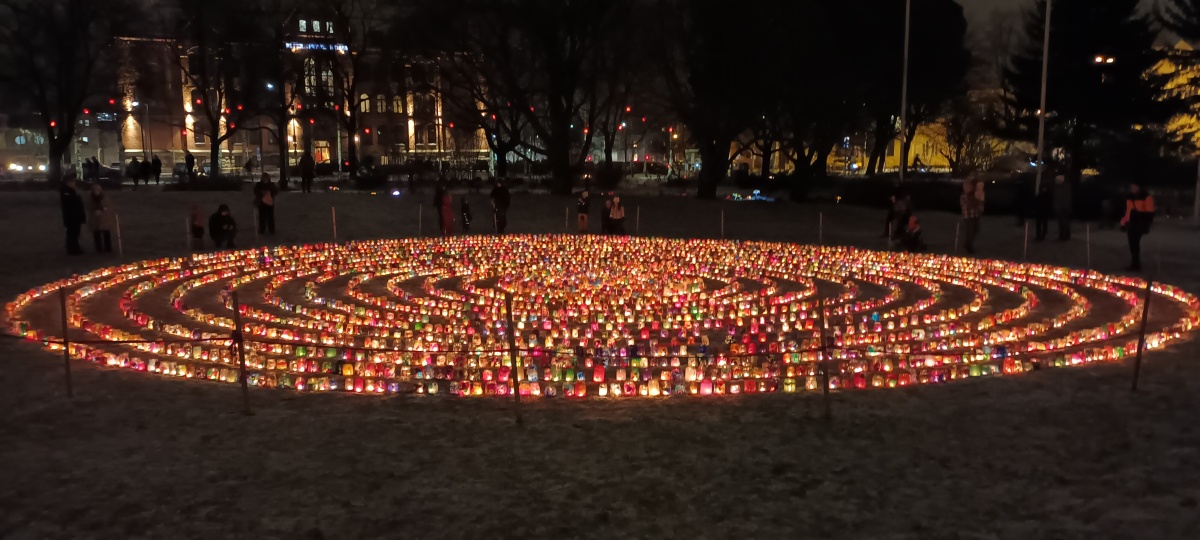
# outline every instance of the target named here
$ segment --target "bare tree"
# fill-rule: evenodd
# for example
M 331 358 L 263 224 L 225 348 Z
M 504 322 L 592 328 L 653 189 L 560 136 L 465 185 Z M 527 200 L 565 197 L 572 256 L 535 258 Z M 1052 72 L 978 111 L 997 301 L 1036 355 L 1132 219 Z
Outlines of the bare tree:
M 38 116 L 36 121 L 46 136 L 48 148 L 48 176 L 53 182 L 62 178 L 63 159 L 75 138 L 75 131 L 85 104 L 103 82 L 116 82 L 104 76 L 115 36 L 134 11 L 125 0 L 1 0 L 0 5 L 0 81 L 6 94 L 19 106 L 26 107 Z
M 241 130 L 250 127 L 255 114 L 254 109 L 261 74 L 249 69 L 252 64 L 242 58 L 256 49 L 252 45 L 263 35 L 256 26 L 262 14 L 242 0 L 176 0 L 178 4 L 178 39 L 173 42 L 174 51 L 172 57 L 183 75 L 186 87 L 190 89 L 189 106 L 194 119 L 192 131 L 207 138 L 210 149 L 210 178 L 221 175 L 221 146 Z

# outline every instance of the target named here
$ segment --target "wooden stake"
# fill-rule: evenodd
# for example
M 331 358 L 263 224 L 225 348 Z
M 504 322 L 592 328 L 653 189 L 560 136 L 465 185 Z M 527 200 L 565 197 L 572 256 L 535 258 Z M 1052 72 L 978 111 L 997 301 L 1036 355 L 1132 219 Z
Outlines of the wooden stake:
M 1152 288 L 1152 280 L 1147 279 L 1143 302 L 1143 312 L 1141 320 L 1137 350 L 1135 360 L 1131 391 L 1137 391 L 1139 381 L 1143 355 L 1146 338 L 1146 333 Z
M 332 206 L 331 207 L 332 229 L 334 242 L 338 242 L 337 224 L 336 207 Z
M 1087 267 L 1086 267 L 1089 271 L 1092 269 L 1091 250 L 1091 226 L 1089 222 L 1085 227 L 1086 233 L 1085 232 L 1086 240 L 1086 255 Z
M 519 389 L 519 383 L 522 369 L 520 368 L 515 339 L 515 335 L 516 327 L 514 323 L 512 308 L 512 294 L 506 291 L 505 296 L 505 304 L 508 327 L 506 331 L 509 347 L 512 370 L 510 378 L 514 399 L 514 407 L 516 423 L 517 426 L 523 426 L 524 423 L 520 405 L 521 403 Z
M 962 222 L 961 220 L 956 223 L 956 228 L 954 244 L 953 253 L 957 255 L 959 247 L 960 242 L 961 226 Z
M 119 214 L 114 214 L 114 223 L 116 230 L 116 237 L 118 252 L 119 256 L 123 257 L 123 246 L 120 223 L 119 218 Z
M 237 352 L 239 365 L 239 378 L 242 392 L 243 404 L 243 415 L 249 416 L 253 414 L 250 408 L 248 388 L 248 375 L 245 361 L 244 338 L 242 331 L 242 322 L 240 312 L 240 303 L 238 297 L 237 290 L 231 291 L 231 297 L 233 312 L 233 316 L 235 327 L 231 335 L 232 340 Z
M 1029 235 L 1029 225 L 1026 221 L 1024 229 L 1024 240 L 1023 255 L 1023 259 L 1027 261 L 1028 259 Z
M 825 299 L 822 295 L 819 302 L 819 313 L 820 317 L 819 324 L 820 352 L 821 358 L 818 364 L 819 370 L 822 377 L 824 412 L 824 420 L 826 424 L 830 424 L 832 420 L 832 416 L 830 398 L 829 369 L 828 365 L 829 359 L 829 353 L 826 338 L 826 310 Z
M 65 288 L 58 288 L 61 312 L 62 332 L 62 339 L 65 374 L 65 381 L 68 398 L 74 398 L 69 349 L 70 341 L 68 331 L 67 297 Z

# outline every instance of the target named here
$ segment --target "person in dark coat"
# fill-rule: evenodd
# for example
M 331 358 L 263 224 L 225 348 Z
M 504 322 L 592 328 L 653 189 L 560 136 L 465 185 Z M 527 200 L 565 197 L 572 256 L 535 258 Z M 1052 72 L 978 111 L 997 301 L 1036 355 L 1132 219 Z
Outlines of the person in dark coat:
M 187 157 L 183 158 L 183 165 L 186 170 L 187 168 L 187 175 L 188 181 L 196 180 L 196 156 L 193 156 L 191 152 L 187 152 Z
M 1128 271 L 1141 271 L 1141 238 L 1150 232 L 1156 210 L 1154 199 L 1150 194 L 1142 189 L 1140 185 L 1135 183 L 1131 185 L 1126 204 L 1126 212 L 1121 222 L 1121 227 L 1126 231 L 1131 255 L 1131 264 Z
M 156 185 L 159 185 L 161 178 L 163 165 L 161 160 L 157 155 L 153 155 L 151 165 L 151 171 Z
M 66 248 L 69 255 L 81 255 L 83 251 L 79 243 L 79 237 L 82 227 L 86 222 L 86 214 L 83 200 L 76 190 L 76 179 L 73 173 L 69 173 L 64 179 L 60 191 L 60 201 L 63 217 L 63 222 L 66 229 Z
M 259 182 L 255 184 L 254 190 L 255 204 L 258 211 L 258 230 L 259 234 L 275 234 L 275 203 L 278 193 L 278 188 L 271 180 L 267 173 L 263 173 Z
M 209 225 L 210 235 L 216 247 L 230 249 L 234 248 L 234 239 L 236 235 L 236 224 L 232 216 L 228 205 L 222 204 L 214 214 L 209 218 Z
M 1058 241 L 1069 241 L 1071 236 L 1071 217 L 1073 205 L 1073 196 L 1071 184 L 1067 182 L 1066 177 L 1062 175 L 1056 176 L 1053 191 L 1053 204 L 1054 214 L 1058 224 Z
M 507 226 L 507 213 L 511 204 L 511 195 L 503 180 L 498 180 L 495 186 L 491 193 L 491 199 L 494 212 L 495 227 L 497 234 L 505 234 Z
M 136 156 L 133 156 L 126 168 L 126 176 L 130 178 L 136 188 L 140 179 L 142 178 L 142 165 L 138 160 Z
M 313 184 L 315 177 L 315 160 L 311 152 L 306 150 L 301 157 L 299 161 L 299 166 L 302 183 L 302 193 L 312 193 Z

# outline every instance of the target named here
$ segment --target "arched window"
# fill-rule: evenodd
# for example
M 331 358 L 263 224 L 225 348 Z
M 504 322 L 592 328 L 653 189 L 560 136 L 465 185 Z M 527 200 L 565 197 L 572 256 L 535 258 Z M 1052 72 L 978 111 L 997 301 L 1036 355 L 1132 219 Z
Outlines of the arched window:
M 327 96 L 333 96 L 334 92 L 334 78 L 332 69 L 327 63 L 323 68 L 321 75 L 323 90 Z
M 387 113 L 387 102 L 385 97 L 383 94 L 379 94 L 376 96 L 376 100 L 375 107 L 377 112 L 383 113 Z
M 402 96 L 397 95 L 393 97 L 392 104 L 392 112 L 398 114 L 404 112 L 404 100 Z
M 314 95 L 317 85 L 317 77 L 315 63 L 312 58 L 306 58 L 304 61 L 304 90 L 307 95 Z
M 364 93 L 359 96 L 359 108 L 361 113 L 370 113 L 370 99 L 368 95 Z

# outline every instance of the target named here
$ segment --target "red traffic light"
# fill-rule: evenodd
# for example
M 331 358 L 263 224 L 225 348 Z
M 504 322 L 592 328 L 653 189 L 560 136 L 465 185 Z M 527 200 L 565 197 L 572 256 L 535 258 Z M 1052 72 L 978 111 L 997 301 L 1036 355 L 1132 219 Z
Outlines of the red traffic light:
M 315 124 L 315 119 L 310 118 L 309 121 L 310 125 Z
M 51 128 L 53 128 L 57 126 L 57 122 L 52 120 L 49 125 L 50 125 Z
M 243 110 L 243 106 L 239 104 L 236 108 L 238 111 L 242 111 Z
M 369 128 L 365 128 L 364 131 L 364 133 L 368 135 L 371 133 L 371 129 Z
M 449 129 L 453 129 L 455 128 L 455 124 L 453 122 L 449 123 Z
M 90 110 L 86 108 L 84 109 L 83 110 L 83 114 L 86 115 L 90 115 Z
M 109 105 L 114 105 L 116 104 L 116 100 L 114 99 L 109 99 L 108 102 Z
M 627 113 L 630 113 L 632 110 L 631 106 L 627 106 L 625 109 L 626 114 Z
M 185 137 L 186 137 L 187 133 L 188 130 L 186 128 L 181 130 L 181 135 Z

